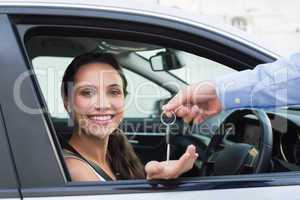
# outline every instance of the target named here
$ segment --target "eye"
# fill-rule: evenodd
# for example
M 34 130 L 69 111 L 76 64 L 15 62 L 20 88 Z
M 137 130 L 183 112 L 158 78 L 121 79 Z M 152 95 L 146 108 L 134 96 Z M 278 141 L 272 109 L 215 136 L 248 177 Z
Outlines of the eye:
M 111 95 L 116 96 L 123 94 L 121 93 L 123 92 L 119 89 L 112 89 L 110 92 Z
M 91 97 L 96 93 L 92 90 L 90 89 L 86 89 L 81 91 L 80 90 L 80 95 L 84 96 L 85 97 Z

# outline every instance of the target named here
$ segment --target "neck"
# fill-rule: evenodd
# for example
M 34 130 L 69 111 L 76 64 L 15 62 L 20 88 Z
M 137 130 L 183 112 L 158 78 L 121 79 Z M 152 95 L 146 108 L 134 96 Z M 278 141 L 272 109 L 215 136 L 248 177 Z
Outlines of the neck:
M 79 132 L 75 131 L 72 136 L 69 142 L 82 156 L 101 165 L 107 165 L 107 151 L 108 141 L 109 137 L 108 137 L 101 139 L 91 135 L 83 133 L 79 134 Z

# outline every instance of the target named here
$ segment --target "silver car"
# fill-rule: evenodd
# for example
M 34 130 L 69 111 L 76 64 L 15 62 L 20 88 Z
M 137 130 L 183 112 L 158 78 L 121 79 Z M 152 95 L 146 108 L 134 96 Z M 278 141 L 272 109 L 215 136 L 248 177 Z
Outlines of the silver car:
M 72 182 L 63 159 L 62 148 L 72 132 L 72 127 L 69 123 L 60 98 L 60 85 L 62 74 L 73 57 L 86 52 L 105 52 L 114 54 L 124 69 L 129 85 L 125 117 L 122 127 L 135 151 L 144 164 L 151 160 L 166 160 L 166 151 L 165 126 L 160 122 L 161 106 L 182 88 L 189 84 L 252 68 L 259 64 L 276 60 L 279 56 L 253 42 L 247 36 L 212 21 L 175 10 L 146 5 L 141 2 L 131 3 L 119 1 L 65 0 L 22 0 L 10 1 L 0 0 L 0 7 L 0 66 L 0 198 L 7 199 L 136 199 L 152 200 L 165 199 L 171 200 L 192 199 L 218 200 L 245 199 L 300 199 L 300 114 L 299 107 L 281 108 L 268 112 L 246 108 L 224 112 L 200 125 L 186 124 L 179 118 L 171 129 L 171 159 L 177 159 L 190 143 L 196 146 L 199 157 L 192 169 L 175 180 L 122 180 L 102 182 Z

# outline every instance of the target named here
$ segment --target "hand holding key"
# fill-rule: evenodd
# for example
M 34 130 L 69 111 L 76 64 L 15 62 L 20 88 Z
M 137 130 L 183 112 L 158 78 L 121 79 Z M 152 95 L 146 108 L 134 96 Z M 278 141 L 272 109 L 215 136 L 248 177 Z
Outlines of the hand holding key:
M 191 169 L 193 167 L 194 163 L 198 157 L 198 153 L 196 153 L 196 149 L 194 145 L 189 145 L 186 150 L 186 152 L 178 159 L 180 160 L 170 160 L 170 126 L 174 124 L 176 121 L 176 116 L 174 112 L 173 112 L 171 117 L 165 116 L 165 115 L 164 111 L 161 115 L 161 121 L 166 127 L 166 137 L 167 151 L 166 161 L 159 162 L 157 161 L 151 161 L 146 164 L 145 169 L 145 170 L 147 174 L 147 179 L 174 179 Z
M 202 123 L 205 119 L 221 112 L 223 108 L 222 107 L 221 102 L 217 95 L 217 89 L 215 83 L 211 81 L 205 81 L 197 84 L 191 85 L 186 88 L 182 90 L 165 105 L 164 104 L 163 109 L 169 117 L 171 111 L 175 112 L 178 117 L 182 117 L 186 123 L 192 122 L 197 123 Z

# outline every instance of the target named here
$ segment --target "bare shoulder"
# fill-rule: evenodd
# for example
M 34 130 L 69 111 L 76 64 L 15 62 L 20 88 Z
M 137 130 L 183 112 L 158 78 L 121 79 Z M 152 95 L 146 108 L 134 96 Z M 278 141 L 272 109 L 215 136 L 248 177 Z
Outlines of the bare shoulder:
M 85 161 L 72 157 L 65 157 L 65 162 L 69 171 L 72 181 L 100 181 L 98 177 L 94 172 L 88 165 Z

